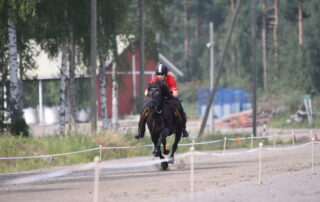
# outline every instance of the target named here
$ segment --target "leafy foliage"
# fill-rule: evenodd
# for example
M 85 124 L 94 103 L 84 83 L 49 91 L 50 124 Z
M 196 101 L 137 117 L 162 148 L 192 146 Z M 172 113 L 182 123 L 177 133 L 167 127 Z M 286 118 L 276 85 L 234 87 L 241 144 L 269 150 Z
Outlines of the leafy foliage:
M 19 135 L 26 137 L 30 136 L 29 135 L 29 127 L 26 122 L 24 118 L 17 118 L 13 120 L 10 126 L 10 130 L 11 134 L 15 135 L 16 136 L 21 136 Z

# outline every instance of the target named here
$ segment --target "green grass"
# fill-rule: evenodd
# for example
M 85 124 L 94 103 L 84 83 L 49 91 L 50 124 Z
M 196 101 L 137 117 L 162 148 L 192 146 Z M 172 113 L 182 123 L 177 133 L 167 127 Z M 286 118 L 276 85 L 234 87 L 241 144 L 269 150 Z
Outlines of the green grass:
M 198 108 L 197 103 L 193 102 L 182 101 L 182 105 L 186 114 L 188 118 L 199 118 L 198 112 Z
M 285 115 L 285 116 L 277 118 L 274 118 L 270 120 L 268 126 L 272 128 L 292 128 L 320 128 L 320 119 L 314 118 L 313 123 L 311 124 L 309 124 L 308 120 L 305 120 L 299 123 L 295 122 L 288 122 L 290 119 L 289 115 Z
M 78 151 L 99 147 L 99 145 L 106 147 L 133 146 L 140 146 L 149 144 L 153 144 L 149 135 L 144 138 L 139 140 L 134 139 L 132 134 L 121 134 L 110 131 L 106 131 L 91 136 L 85 135 L 78 135 L 70 134 L 63 138 L 56 136 L 41 138 L 8 136 L 0 135 L 0 157 L 10 157 L 31 156 L 55 154 Z M 59 156 L 51 158 L 24 159 L 10 160 L 0 160 L 0 173 L 7 173 L 30 170 L 50 167 L 92 162 L 95 156 L 99 156 L 99 150 L 93 151 L 63 156 Z M 104 160 L 142 156 L 150 156 L 153 149 L 153 147 L 141 147 L 139 148 L 108 150 L 102 150 L 102 160 Z M 245 148 L 251 148 L 251 140 L 241 140 L 241 142 L 233 141 L 228 140 L 226 145 L 226 149 Z M 201 145 L 196 145 L 195 149 L 199 151 L 222 150 L 224 143 L 222 141 L 218 143 Z M 216 135 L 206 135 L 202 138 L 195 141 L 197 142 L 201 142 L 217 140 L 223 140 L 224 136 L 218 134 Z M 266 139 L 262 140 L 253 140 L 253 147 L 258 147 L 259 142 L 263 141 L 264 145 L 273 144 L 273 141 L 270 142 Z M 190 146 L 179 146 L 177 153 L 183 153 L 190 150 Z M 249 137 L 249 134 L 234 134 L 232 135 L 228 135 L 228 138 Z M 182 138 L 179 144 L 192 143 L 191 139 Z M 174 136 L 167 137 L 167 142 L 171 147 L 174 141 Z M 277 141 L 277 144 L 282 143 L 281 141 Z

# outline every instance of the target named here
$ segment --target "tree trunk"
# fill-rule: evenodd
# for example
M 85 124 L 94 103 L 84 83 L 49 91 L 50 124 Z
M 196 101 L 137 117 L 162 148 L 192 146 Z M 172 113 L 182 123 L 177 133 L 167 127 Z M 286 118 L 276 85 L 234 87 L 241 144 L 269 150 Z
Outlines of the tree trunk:
M 91 78 L 91 114 L 90 112 L 91 118 L 90 116 L 91 124 L 91 131 L 92 133 L 96 132 L 97 128 L 96 106 L 96 49 L 97 43 L 96 45 L 97 37 L 97 33 L 96 35 L 97 29 L 97 7 L 96 0 L 91 0 L 91 40 L 90 45 L 91 43 L 90 52 L 90 56 L 91 66 L 90 70 Z
M 106 88 L 106 83 L 105 70 L 104 66 L 105 56 L 104 58 L 100 52 L 99 57 L 99 72 L 100 88 L 101 106 L 102 125 L 102 127 L 105 129 L 109 128 L 109 124 L 107 116 L 107 105 Z
M 253 122 L 252 133 L 256 138 L 256 130 L 257 126 L 256 119 L 256 113 L 257 109 L 256 104 L 256 0 L 250 0 L 252 1 L 251 8 L 251 52 L 252 56 L 251 60 L 252 68 L 253 94 L 252 102 L 253 108 L 252 116 L 253 118 Z
M 303 32 L 302 19 L 303 21 L 302 16 L 302 1 L 300 0 L 298 2 L 298 19 L 299 35 L 299 44 L 302 45 L 303 43 Z
M 112 66 L 112 127 L 115 129 L 117 129 L 118 125 L 118 89 L 117 70 L 118 63 L 117 52 L 117 45 L 116 36 L 114 36 L 113 45 L 113 52 L 114 58 Z
M 234 11 L 234 0 L 230 0 L 230 7 L 231 11 Z
M 117 128 L 118 124 L 118 90 L 117 73 L 117 65 L 115 61 L 114 60 L 112 67 L 112 126 L 115 130 Z
M 144 50 L 145 48 L 145 29 L 144 31 L 145 23 L 145 19 L 144 4 L 144 0 L 139 0 L 139 26 L 140 44 L 140 87 L 139 91 L 140 97 L 139 104 L 139 108 L 141 107 L 144 99 L 144 78 L 145 60 Z
M 263 16 L 262 17 L 262 47 L 263 65 L 263 86 L 265 91 L 267 91 L 268 87 L 268 65 L 267 48 L 267 11 L 267 7 L 266 0 L 263 0 L 262 3 Z
M 70 34 L 69 53 L 70 53 L 69 58 L 70 63 L 69 66 L 69 78 L 70 76 L 69 83 L 69 105 L 70 109 L 69 122 L 69 131 L 74 130 L 76 130 L 76 95 L 75 76 L 75 56 L 76 52 L 75 47 L 74 35 L 73 30 L 70 30 Z
M 188 63 L 189 57 L 189 45 L 188 28 L 188 6 L 189 0 L 185 0 L 184 3 L 184 14 L 185 12 L 184 19 L 184 28 L 185 26 L 184 32 L 185 36 L 184 43 L 184 54 L 185 66 L 187 74 L 187 78 L 190 78 L 190 72 Z
M 277 61 L 278 55 L 278 45 L 277 34 L 278 18 L 278 0 L 274 0 L 274 27 L 273 31 L 274 47 L 274 55 Z
M 62 58 L 61 58 L 60 83 L 60 110 L 59 108 L 60 114 L 60 135 L 64 137 L 65 135 L 65 131 L 66 113 L 66 78 L 67 54 L 67 50 L 66 43 L 62 43 L 61 50 Z
M 22 112 L 20 106 L 20 102 L 19 83 L 18 73 L 17 56 L 17 49 L 16 34 L 16 30 L 14 22 L 9 18 L 8 21 L 9 49 L 9 57 L 10 77 L 10 113 L 11 121 L 13 121 L 17 119 L 22 117 Z

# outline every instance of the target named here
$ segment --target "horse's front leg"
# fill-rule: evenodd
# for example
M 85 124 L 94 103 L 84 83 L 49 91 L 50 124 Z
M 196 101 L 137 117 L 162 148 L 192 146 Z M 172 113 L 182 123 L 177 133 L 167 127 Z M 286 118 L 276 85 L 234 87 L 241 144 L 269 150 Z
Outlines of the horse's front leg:
M 168 155 L 170 152 L 170 151 L 167 147 L 166 140 L 166 136 L 165 139 L 164 137 L 162 141 L 163 149 L 163 153 L 164 155 Z
M 169 133 L 169 129 L 166 128 L 159 133 L 159 137 L 157 143 L 156 145 L 155 143 L 155 147 L 153 153 L 154 157 L 158 157 L 159 156 L 162 160 L 164 157 L 161 152 L 161 144 L 165 139 L 168 135 Z
M 136 135 L 135 136 L 136 139 L 143 138 L 145 133 L 145 126 L 147 119 L 147 117 L 149 110 L 147 107 L 146 109 L 144 109 L 140 116 L 140 118 L 138 126 L 138 134 Z
M 174 154 L 176 151 L 178 147 L 178 144 L 180 140 L 182 135 L 181 132 L 177 132 L 175 136 L 175 140 L 172 147 L 172 152 L 170 156 L 170 158 L 168 162 L 172 164 L 174 164 Z

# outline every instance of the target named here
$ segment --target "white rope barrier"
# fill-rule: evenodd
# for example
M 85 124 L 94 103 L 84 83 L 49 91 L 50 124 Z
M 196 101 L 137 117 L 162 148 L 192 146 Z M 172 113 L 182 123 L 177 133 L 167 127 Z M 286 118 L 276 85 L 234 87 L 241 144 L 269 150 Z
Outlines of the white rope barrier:
M 198 145 L 209 144 L 221 142 L 224 140 L 213 140 L 215 141 L 202 142 L 196 143 L 192 144 L 194 143 L 179 144 L 179 146 L 187 146 Z
M 153 147 L 153 144 L 148 144 L 150 145 L 134 146 L 129 146 L 111 147 L 103 147 L 100 145 L 99 147 L 90 149 L 72 152 L 63 153 L 47 155 L 30 156 L 18 157 L 0 157 L 0 160 L 7 160 L 24 159 L 43 158 L 55 157 L 59 156 L 63 156 L 81 153 L 93 151 L 98 150 L 100 150 L 100 158 L 101 156 L 101 150 L 106 150 L 125 149 L 130 149 L 146 147 Z M 221 142 L 223 140 L 214 140 L 216 141 L 212 141 L 195 143 L 195 145 L 209 144 Z M 189 144 L 179 144 L 179 146 L 189 146 L 193 144 L 191 143 L 187 143 Z
M 97 147 L 99 148 L 94 148 L 85 150 L 72 152 L 64 153 L 55 154 L 47 155 L 32 156 L 16 157 L 0 157 L 0 160 L 7 160 L 22 159 L 26 159 L 41 158 L 45 158 L 61 156 L 69 155 L 74 154 L 82 153 L 92 151 L 98 150 L 101 148 Z
M 147 145 L 139 146 L 126 146 L 112 147 L 101 147 L 102 150 L 109 150 L 124 149 L 132 149 L 146 147 L 153 147 L 153 145 L 151 144 Z
M 77 168 L 71 169 L 65 169 L 48 173 L 35 175 L 26 177 L 19 178 L 11 180 L 6 181 L 4 184 L 6 185 L 23 184 L 35 182 L 51 178 L 59 177 L 70 174 L 71 173 L 77 171 L 92 169 L 95 165 L 94 163 L 89 163 L 81 166 L 77 166 Z
M 275 151 L 279 151 L 292 150 L 304 147 L 309 145 L 313 143 L 311 142 L 309 142 L 307 143 L 295 146 L 291 146 L 282 148 L 264 148 L 267 150 Z
M 73 172 L 78 171 L 87 170 L 96 167 L 96 163 L 90 163 L 80 166 L 76 166 L 75 168 L 71 169 L 65 169 L 58 171 L 42 174 L 19 178 L 13 180 L 9 180 L 4 183 L 5 185 L 22 184 L 35 182 L 51 178 L 59 177 L 70 174 Z M 117 163 L 103 162 L 99 163 L 99 167 L 101 168 L 108 169 L 131 168 L 140 167 L 146 167 L 158 164 L 163 162 L 167 162 L 171 159 L 170 158 L 166 158 L 164 159 L 160 159 L 148 161 L 143 161 L 131 163 Z M 175 159 L 180 159 L 190 155 L 190 151 L 186 153 L 182 154 L 176 156 Z
M 87 163 L 89 164 L 82 165 L 72 169 L 66 169 L 58 171 L 48 173 L 25 177 L 7 181 L 3 184 L 21 184 L 30 183 L 51 178 L 60 177 L 71 173 L 77 171 L 86 170 L 94 168 L 97 165 L 94 163 Z M 99 168 L 109 169 L 124 168 L 145 167 L 158 164 L 162 162 L 168 162 L 171 158 L 166 158 L 164 159 L 160 159 L 148 161 L 144 161 L 131 163 L 113 163 L 107 162 L 99 163 Z M 202 152 L 194 151 L 181 154 L 177 155 L 175 159 L 183 158 L 191 155 L 209 155 L 219 157 L 225 157 L 244 154 L 256 152 L 261 151 L 260 147 L 258 148 L 240 152 L 215 153 Z M 311 144 L 320 144 L 319 140 L 318 142 L 312 141 L 314 142 L 309 142 L 301 145 L 293 146 L 282 148 L 264 148 L 267 150 L 277 151 L 292 150 L 301 148 L 307 146 Z M 312 172 L 313 170 L 313 160 L 314 156 L 313 155 L 314 149 L 312 146 Z M 100 148 L 95 148 L 93 149 L 81 151 L 82 152 L 96 150 Z M 44 155 L 40 157 L 49 156 L 49 155 Z M 73 153 L 80 153 L 78 152 L 70 152 Z
M 101 156 L 101 151 L 104 150 L 126 149 L 132 149 L 146 147 L 153 147 L 153 144 L 147 144 L 149 145 L 133 146 L 128 146 L 108 147 L 103 147 L 100 145 L 99 147 L 90 149 L 72 152 L 63 153 L 47 155 L 30 156 L 18 157 L 0 157 L 0 160 L 9 160 L 24 159 L 43 158 L 48 158 L 52 157 L 63 156 L 81 153 L 99 150 L 100 154 L 100 158 Z M 223 140 L 218 140 L 203 142 L 194 143 L 194 145 L 212 144 L 224 141 L 224 151 L 225 149 L 227 140 L 233 141 L 237 141 L 238 139 L 243 140 L 251 140 L 251 150 L 253 147 L 253 139 L 262 139 L 274 137 L 274 135 L 272 135 L 261 137 L 253 137 L 253 134 L 251 137 L 237 138 L 239 139 L 225 137 Z M 180 144 L 177 146 L 192 146 L 192 143 L 187 143 L 185 144 Z M 293 136 L 291 135 L 280 135 L 283 136 Z M 319 144 L 320 142 L 316 142 L 314 143 Z M 275 143 L 274 146 L 275 148 Z
M 197 151 L 193 153 L 196 155 L 206 155 L 218 157 L 223 157 L 232 156 L 239 155 L 243 154 L 252 153 L 259 151 L 259 149 L 251 149 L 253 150 L 249 150 L 242 152 L 236 152 L 220 153 L 216 153 L 200 152 Z

